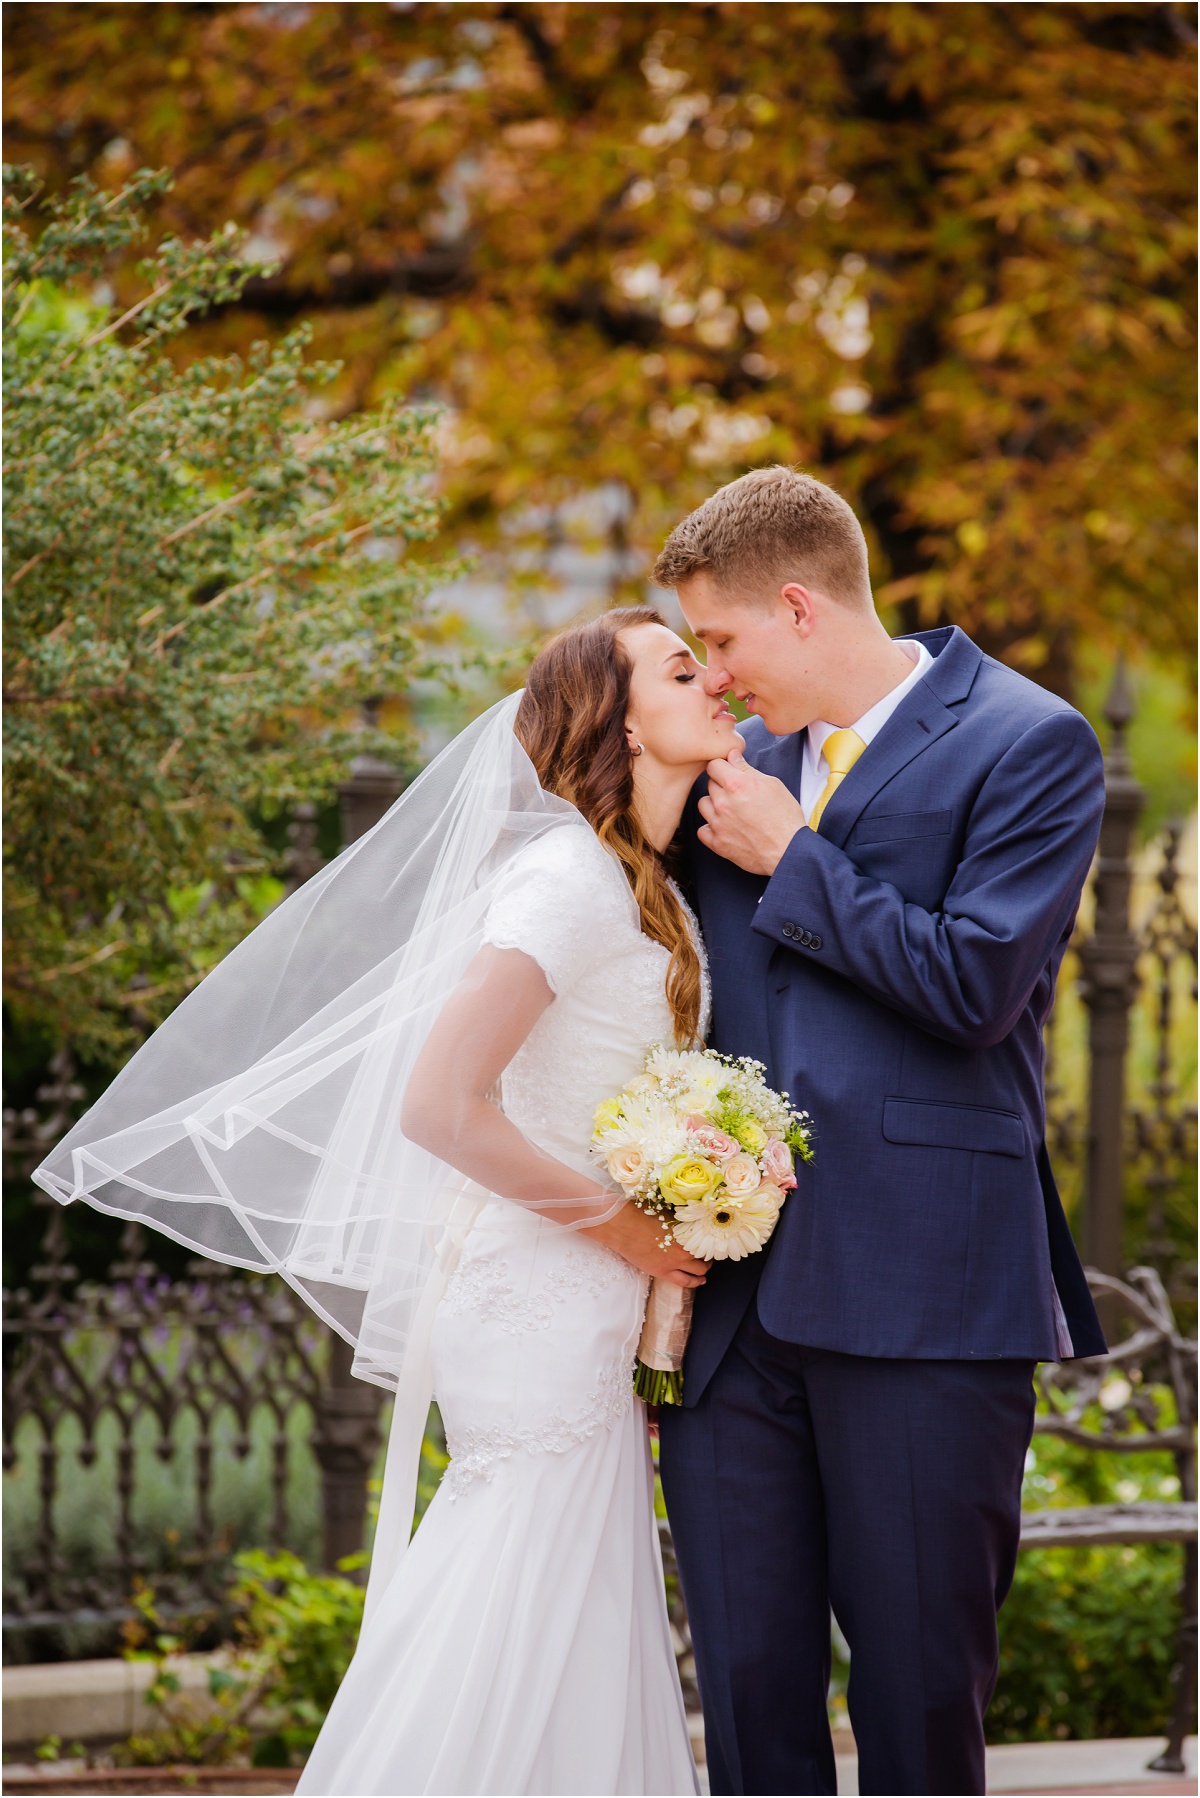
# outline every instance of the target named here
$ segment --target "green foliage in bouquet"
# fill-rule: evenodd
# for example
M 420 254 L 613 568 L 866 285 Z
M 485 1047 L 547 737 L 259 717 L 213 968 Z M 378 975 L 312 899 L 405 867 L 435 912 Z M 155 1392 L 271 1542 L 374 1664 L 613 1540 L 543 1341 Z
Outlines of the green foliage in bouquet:
M 411 551 L 436 531 L 439 509 L 430 489 L 436 412 L 392 403 L 375 413 L 331 423 L 320 393 L 337 369 L 305 363 L 303 328 L 268 349 L 189 361 L 179 338 L 195 315 L 231 304 L 255 270 L 232 226 L 197 244 L 166 237 L 141 266 L 141 295 L 118 314 L 104 276 L 143 233 L 143 208 L 171 185 L 168 176 L 142 172 L 115 194 L 78 180 L 64 198 L 42 205 L 30 170 L 5 169 L 4 261 L 6 849 L 6 1001 L 17 1023 L 112 1067 L 255 921 L 279 888 L 264 878 L 270 859 L 257 822 L 303 800 L 327 801 L 353 754 L 374 751 L 404 762 L 413 746 L 362 726 L 361 702 L 399 691 L 422 658 L 419 613 L 435 571 Z

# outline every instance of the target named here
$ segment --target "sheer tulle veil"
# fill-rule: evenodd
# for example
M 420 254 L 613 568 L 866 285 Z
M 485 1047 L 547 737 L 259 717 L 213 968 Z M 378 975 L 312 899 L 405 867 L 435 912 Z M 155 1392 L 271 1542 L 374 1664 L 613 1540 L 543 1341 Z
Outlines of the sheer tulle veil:
M 384 1503 L 370 1583 L 374 1591 L 403 1549 L 428 1395 L 428 1325 L 462 1234 L 487 1193 L 401 1133 L 404 1088 L 428 1031 L 480 946 L 489 905 L 514 856 L 548 830 L 590 828 L 571 805 L 544 790 L 513 729 L 519 694 L 494 706 L 441 752 L 377 825 L 276 908 L 178 1007 L 35 1172 L 34 1180 L 63 1204 L 80 1198 L 103 1211 L 144 1222 L 207 1256 L 248 1270 L 279 1273 L 323 1319 L 355 1346 L 355 1374 L 401 1394 L 392 1429 Z

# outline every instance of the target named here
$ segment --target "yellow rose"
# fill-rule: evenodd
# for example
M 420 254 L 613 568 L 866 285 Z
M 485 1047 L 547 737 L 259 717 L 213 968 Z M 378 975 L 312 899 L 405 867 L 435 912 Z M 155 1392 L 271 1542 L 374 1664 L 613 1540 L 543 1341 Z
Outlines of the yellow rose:
M 672 1204 L 684 1204 L 707 1198 L 723 1180 L 722 1169 L 712 1161 L 698 1155 L 679 1155 L 668 1164 L 659 1179 L 662 1192 Z
M 755 1156 L 761 1154 L 768 1141 L 767 1133 L 757 1121 L 751 1118 L 739 1123 L 732 1133 L 746 1151 Z
M 593 1122 L 595 1136 L 623 1122 L 622 1102 L 618 1096 L 604 1100 L 595 1110 Z

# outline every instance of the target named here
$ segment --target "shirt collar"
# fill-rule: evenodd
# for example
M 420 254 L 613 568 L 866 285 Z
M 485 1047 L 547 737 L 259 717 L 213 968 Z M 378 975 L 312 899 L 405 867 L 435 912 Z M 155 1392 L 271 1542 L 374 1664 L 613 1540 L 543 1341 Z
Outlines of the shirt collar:
M 933 664 L 934 659 L 924 643 L 911 639 L 901 640 L 902 647 L 911 645 L 917 652 L 915 665 L 908 676 L 873 706 L 850 727 L 868 745 L 879 732 L 892 713 Z M 826 740 L 838 726 L 817 719 L 808 725 L 806 736 L 805 752 L 815 766 L 820 761 Z

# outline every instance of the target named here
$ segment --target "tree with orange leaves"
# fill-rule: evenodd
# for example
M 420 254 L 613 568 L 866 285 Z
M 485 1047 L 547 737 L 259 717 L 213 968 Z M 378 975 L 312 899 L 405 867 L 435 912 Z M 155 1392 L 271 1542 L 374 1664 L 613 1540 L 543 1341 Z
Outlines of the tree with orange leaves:
M 1179 4 L 514 4 L 142 5 L 98 2 L 17 8 L 7 30 L 9 146 L 56 185 L 86 169 L 108 184 L 140 164 L 175 169 L 163 220 L 182 235 L 203 235 L 232 216 L 281 267 L 195 335 L 225 349 L 312 315 L 318 351 L 344 359 L 336 404 L 350 410 L 396 390 L 439 395 L 453 407 L 445 481 L 460 531 L 483 544 L 505 517 L 536 538 L 562 504 L 605 483 L 625 496 L 610 528 L 642 556 L 681 511 L 747 465 L 787 459 L 832 480 L 865 518 L 879 593 L 908 627 L 952 618 L 1022 669 L 1069 692 L 1077 644 L 1085 637 L 1185 658 L 1191 651 L 1194 82 L 1193 8 Z M 122 295 L 135 278 L 120 264 L 110 277 Z

